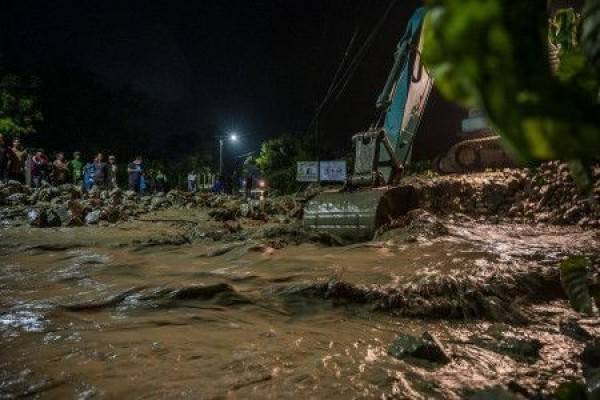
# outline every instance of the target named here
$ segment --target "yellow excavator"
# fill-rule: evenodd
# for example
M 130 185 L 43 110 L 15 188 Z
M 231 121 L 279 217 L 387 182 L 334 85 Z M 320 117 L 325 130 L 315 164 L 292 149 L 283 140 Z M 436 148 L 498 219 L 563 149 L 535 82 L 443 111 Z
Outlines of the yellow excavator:
M 406 30 L 397 47 L 392 68 L 377 102 L 377 109 L 381 111 L 379 118 L 367 131 L 356 134 L 352 137 L 355 152 L 354 169 L 342 190 L 333 192 L 323 192 L 308 202 L 304 209 L 304 227 L 327 231 L 347 239 L 357 241 L 371 239 L 378 227 L 404 214 L 416 205 L 416 198 L 407 187 L 397 186 L 405 167 L 410 162 L 415 136 L 419 131 L 420 123 L 434 85 L 433 79 L 421 61 L 421 51 L 423 44 L 422 33 L 426 15 L 426 8 L 418 8 L 408 22 Z M 452 146 L 448 152 L 434 160 L 433 168 L 443 173 L 459 173 L 514 165 L 514 161 L 504 150 L 498 137 L 486 122 L 485 116 L 473 109 L 463 122 L 459 142 Z

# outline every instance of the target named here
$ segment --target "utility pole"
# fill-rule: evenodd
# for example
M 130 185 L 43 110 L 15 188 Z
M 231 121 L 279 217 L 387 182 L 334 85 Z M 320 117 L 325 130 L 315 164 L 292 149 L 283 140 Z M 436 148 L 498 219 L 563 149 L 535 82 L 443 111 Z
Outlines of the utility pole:
M 220 137 L 219 140 L 219 175 L 222 176 L 223 160 L 223 148 L 224 142 L 222 137 Z
M 239 137 L 236 133 L 230 133 L 226 136 L 220 136 L 218 137 L 219 141 L 219 175 L 222 176 L 223 172 L 223 148 L 225 139 L 227 139 L 231 142 L 237 142 Z

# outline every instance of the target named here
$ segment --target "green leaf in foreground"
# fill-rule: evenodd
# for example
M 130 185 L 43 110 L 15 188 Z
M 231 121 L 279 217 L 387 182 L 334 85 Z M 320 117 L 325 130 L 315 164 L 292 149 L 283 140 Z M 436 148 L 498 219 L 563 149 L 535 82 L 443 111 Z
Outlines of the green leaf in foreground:
M 594 304 L 589 290 L 588 281 L 588 260 L 584 257 L 572 257 L 564 261 L 560 265 L 560 276 L 562 286 L 569 299 L 571 305 L 577 312 L 590 315 L 594 313 Z

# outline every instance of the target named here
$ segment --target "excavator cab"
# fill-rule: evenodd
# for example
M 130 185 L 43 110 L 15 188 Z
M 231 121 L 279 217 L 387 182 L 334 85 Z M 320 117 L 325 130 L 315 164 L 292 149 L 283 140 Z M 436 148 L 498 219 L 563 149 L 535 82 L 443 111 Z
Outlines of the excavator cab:
M 348 181 L 348 185 L 356 187 L 376 187 L 394 183 L 398 181 L 402 174 L 402 167 L 393 150 L 390 142 L 384 130 L 375 128 L 365 132 L 354 135 L 352 139 L 355 151 L 355 159 L 354 170 Z M 382 150 L 388 157 L 382 157 Z

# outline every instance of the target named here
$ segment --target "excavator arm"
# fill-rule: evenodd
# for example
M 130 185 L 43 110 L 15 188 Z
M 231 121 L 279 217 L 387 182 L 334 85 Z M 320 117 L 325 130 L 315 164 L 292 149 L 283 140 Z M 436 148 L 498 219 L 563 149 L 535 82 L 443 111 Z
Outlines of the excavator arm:
M 411 149 L 434 82 L 421 62 L 420 51 L 422 45 L 421 36 L 426 14 L 425 8 L 418 8 L 409 21 L 405 32 L 398 44 L 394 57 L 394 63 L 376 103 L 377 109 L 381 112 L 378 121 L 366 132 L 359 133 L 353 137 L 355 152 L 355 169 L 349 181 L 353 185 L 379 186 L 396 182 L 400 178 L 404 165 L 410 161 Z
M 406 212 L 405 207 L 412 206 L 406 200 L 408 195 L 400 189 L 389 187 L 400 179 L 405 164 L 409 161 L 412 145 L 428 98 L 432 88 L 432 80 L 420 60 L 421 34 L 426 14 L 425 8 L 418 8 L 409 21 L 405 32 L 397 47 L 394 58 L 394 63 L 376 105 L 380 113 L 378 120 L 366 131 L 353 136 L 355 155 L 354 169 L 344 190 L 337 192 L 322 193 L 307 204 L 304 210 L 304 225 L 310 228 L 329 231 L 352 240 L 368 239 L 372 237 L 377 227 Z

